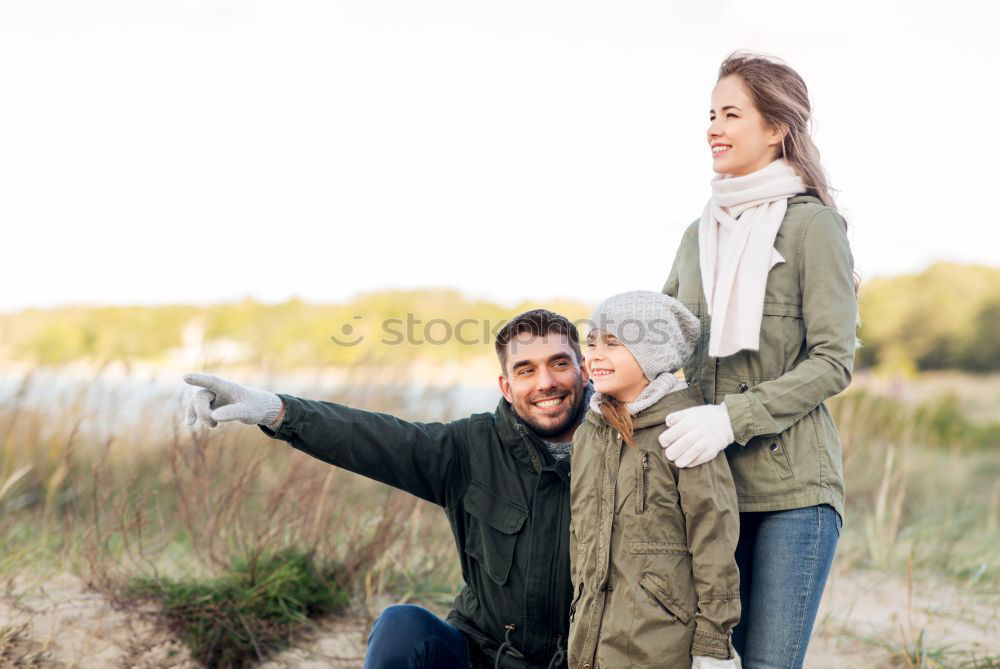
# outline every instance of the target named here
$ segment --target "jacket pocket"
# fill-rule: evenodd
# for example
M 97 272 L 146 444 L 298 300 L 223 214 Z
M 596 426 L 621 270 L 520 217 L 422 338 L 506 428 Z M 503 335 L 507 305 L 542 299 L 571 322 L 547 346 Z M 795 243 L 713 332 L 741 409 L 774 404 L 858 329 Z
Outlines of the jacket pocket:
M 769 453 L 777 475 L 779 479 L 784 480 L 792 478 L 794 474 L 788 454 L 786 446 L 786 442 L 783 433 L 765 438 L 766 447 Z
M 664 579 L 650 572 L 643 572 L 634 591 L 631 627 L 619 630 L 624 638 L 614 643 L 627 645 L 627 661 L 615 666 L 645 667 L 661 669 L 665 667 L 689 667 L 691 660 L 690 651 L 694 634 L 693 617 L 689 610 L 680 604 L 674 593 L 668 588 Z
M 469 516 L 469 523 L 465 544 L 465 552 L 480 563 L 489 577 L 499 585 L 503 585 L 507 580 L 513 559 L 517 535 L 521 531 L 529 512 L 519 505 L 499 497 L 474 480 L 470 485 L 464 498 L 464 504 Z
M 767 316 L 773 316 L 788 317 L 802 319 L 802 304 L 771 301 L 765 301 L 762 308 L 762 315 Z
M 805 339 L 805 327 L 801 305 L 778 302 L 766 302 L 763 306 L 759 347 L 758 351 L 748 355 L 744 359 L 753 360 L 759 364 L 758 373 L 768 378 L 777 378 L 793 367 L 795 362 L 801 355 Z
M 692 621 L 692 614 L 686 609 L 671 595 L 665 582 L 657 576 L 649 572 L 644 572 L 639 582 L 639 586 L 675 620 L 686 626 Z

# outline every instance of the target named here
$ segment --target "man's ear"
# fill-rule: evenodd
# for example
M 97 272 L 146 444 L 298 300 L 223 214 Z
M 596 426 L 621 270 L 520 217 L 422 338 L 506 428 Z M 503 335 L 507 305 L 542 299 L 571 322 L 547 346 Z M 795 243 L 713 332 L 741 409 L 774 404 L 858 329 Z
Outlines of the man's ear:
M 582 360 L 578 363 L 581 371 L 581 378 L 584 385 L 589 381 L 589 372 L 585 360 Z
M 507 401 L 513 404 L 512 395 L 510 387 L 510 383 L 505 374 L 501 374 L 498 378 L 499 388 L 502 394 Z

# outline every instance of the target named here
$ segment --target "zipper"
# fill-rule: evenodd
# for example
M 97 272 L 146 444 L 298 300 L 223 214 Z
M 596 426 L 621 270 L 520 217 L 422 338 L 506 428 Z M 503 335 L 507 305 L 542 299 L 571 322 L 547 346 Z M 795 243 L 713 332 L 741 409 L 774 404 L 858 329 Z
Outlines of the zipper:
M 525 429 L 520 423 L 515 423 L 515 429 L 520 435 L 528 450 L 528 454 L 536 473 L 540 472 L 546 462 L 538 449 L 529 436 L 526 434 Z
M 559 527 L 562 527 L 562 518 L 564 513 L 563 500 L 567 498 L 560 489 L 557 499 L 557 515 Z M 551 629 L 560 629 L 561 627 L 556 605 L 552 605 L 550 611 L 549 619 L 551 625 Z M 550 582 L 550 602 L 557 602 L 558 578 L 549 578 Z M 560 532 L 555 539 L 555 555 L 560 555 L 561 547 L 561 538 L 564 534 Z M 566 531 L 565 538 L 569 546 L 569 533 Z M 562 486 L 561 480 L 555 483 L 555 485 Z M 567 556 L 567 564 L 571 559 L 566 550 Z M 556 476 L 554 470 L 550 476 Z M 559 564 L 555 567 L 558 571 Z M 536 486 L 536 496 L 538 493 Z
M 719 358 L 716 358 L 715 363 L 715 369 L 713 389 L 713 399 L 716 403 L 718 400 L 718 377 L 719 369 L 721 362 Z
M 637 480 L 638 488 L 636 498 L 636 513 L 643 513 L 646 506 L 646 498 L 648 486 L 648 471 L 649 467 L 648 460 L 648 453 L 642 450 L 639 463 L 639 470 Z
M 584 583 L 581 581 L 577 589 L 577 593 L 570 607 L 569 620 L 570 624 L 574 622 L 575 618 L 576 609 L 583 592 Z

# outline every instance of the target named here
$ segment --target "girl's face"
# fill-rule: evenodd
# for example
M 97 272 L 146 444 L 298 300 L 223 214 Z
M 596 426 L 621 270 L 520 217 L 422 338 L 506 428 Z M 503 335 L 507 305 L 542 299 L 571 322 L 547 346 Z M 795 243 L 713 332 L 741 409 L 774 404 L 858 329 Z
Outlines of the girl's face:
M 763 168 L 778 157 L 783 134 L 780 129 L 768 126 L 763 117 L 754 105 L 741 79 L 734 74 L 718 81 L 711 96 L 710 125 L 706 136 L 712 152 L 713 168 L 716 173 L 737 176 L 742 176 Z
M 614 336 L 602 330 L 591 330 L 588 334 L 585 355 L 585 363 L 596 391 L 609 395 L 625 403 L 634 401 L 649 382 L 636 360 L 624 345 Z

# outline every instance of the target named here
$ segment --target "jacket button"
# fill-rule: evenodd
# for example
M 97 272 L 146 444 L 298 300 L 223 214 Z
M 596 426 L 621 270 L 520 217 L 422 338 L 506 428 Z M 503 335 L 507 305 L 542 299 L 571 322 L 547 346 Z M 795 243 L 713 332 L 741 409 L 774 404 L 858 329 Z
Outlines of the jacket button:
M 749 389 L 749 385 L 746 383 L 741 383 L 739 386 L 739 392 L 743 393 L 747 391 Z
M 746 439 L 747 435 L 744 431 L 743 433 L 740 433 L 738 437 L 741 441 L 742 440 Z
M 770 444 L 770 450 L 772 453 L 777 451 L 778 449 L 778 445 L 775 441 Z

